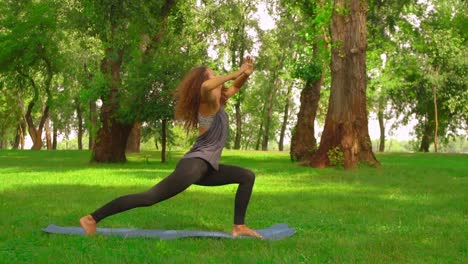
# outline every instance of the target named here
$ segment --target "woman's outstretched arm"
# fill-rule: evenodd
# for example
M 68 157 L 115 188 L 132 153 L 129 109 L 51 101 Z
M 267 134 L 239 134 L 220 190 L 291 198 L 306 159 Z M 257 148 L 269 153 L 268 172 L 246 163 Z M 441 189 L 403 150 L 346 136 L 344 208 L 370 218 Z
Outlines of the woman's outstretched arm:
M 227 92 L 226 90 L 225 93 L 227 99 L 231 97 L 238 92 L 243 85 L 247 80 L 253 71 L 253 61 L 251 57 L 249 56 L 248 55 L 244 61 L 244 63 L 241 67 L 242 70 L 244 67 L 244 71 L 236 78 L 231 86 L 227 88 Z
M 221 76 L 217 76 L 209 79 L 202 83 L 202 92 L 204 93 L 209 92 L 214 89 L 218 87 L 228 81 L 233 80 L 237 78 L 243 73 L 245 69 L 241 67 L 241 68 L 236 71 L 230 73 L 226 75 Z

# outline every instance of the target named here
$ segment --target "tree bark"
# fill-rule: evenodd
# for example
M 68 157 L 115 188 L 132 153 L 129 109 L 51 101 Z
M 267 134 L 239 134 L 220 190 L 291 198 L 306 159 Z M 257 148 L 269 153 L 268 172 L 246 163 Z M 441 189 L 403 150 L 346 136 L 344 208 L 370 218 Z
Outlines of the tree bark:
M 289 109 L 291 102 L 291 96 L 293 84 L 292 84 L 288 87 L 287 96 L 286 94 L 287 97 L 284 109 L 283 120 L 280 133 L 279 144 L 279 151 L 283 151 L 284 149 L 284 139 L 287 126 L 289 118 Z
M 263 123 L 264 123 L 263 135 L 262 146 L 262 150 L 267 152 L 268 148 L 268 143 L 270 140 L 270 129 L 271 117 L 273 114 L 273 108 L 275 96 L 279 86 L 277 78 L 278 74 L 278 70 L 280 69 L 280 64 L 282 67 L 283 61 L 283 59 L 282 59 L 279 66 L 275 71 L 273 74 L 271 89 L 266 102 L 266 112 Z
M 262 119 L 259 130 L 257 136 L 257 142 L 256 140 L 255 150 L 260 150 L 260 145 L 262 140 L 263 130 L 263 123 L 264 123 L 263 119 Z
M 422 152 L 429 152 L 429 150 L 431 139 L 431 128 L 428 121 L 426 121 L 424 128 L 423 134 L 419 151 Z
M 95 143 L 95 139 L 97 124 L 97 109 L 96 102 L 92 100 L 92 101 L 89 102 L 90 120 L 90 124 L 88 133 L 89 135 L 88 149 L 91 150 L 94 148 Z
M 159 150 L 158 139 L 156 135 L 154 137 L 154 141 L 156 150 Z
M 24 135 L 25 127 L 25 123 L 22 121 L 21 120 L 18 124 L 16 133 L 15 140 L 13 147 L 13 149 L 19 149 L 23 150 L 24 149 L 25 133 Z
M 78 98 L 75 98 L 76 110 L 77 114 L 78 128 L 77 134 L 78 146 L 78 150 L 82 150 L 83 148 L 82 140 L 83 138 L 83 129 L 84 131 L 83 124 L 83 111 L 80 105 Z
M 317 144 L 315 136 L 315 128 L 314 124 L 320 98 L 320 92 L 323 80 L 323 74 L 319 79 L 314 82 L 307 82 L 301 93 L 300 100 L 301 104 L 297 119 L 297 122 L 294 133 L 292 137 L 290 155 L 292 161 L 303 161 L 311 159 L 317 148 Z
M 91 150 L 94 148 L 96 132 L 97 130 L 97 109 L 96 100 L 92 99 L 89 100 L 88 106 L 89 110 L 89 114 L 88 118 L 89 122 L 87 127 L 89 140 L 88 141 L 88 149 Z M 86 63 L 84 63 L 83 68 L 84 66 L 84 70 L 87 74 L 88 79 L 91 83 L 93 80 L 93 74 L 89 71 Z
M 380 94 L 379 100 L 378 111 L 377 116 L 378 114 L 378 119 L 380 131 L 380 137 L 379 148 L 379 152 L 384 152 L 385 150 L 385 131 L 384 114 L 385 108 L 384 97 L 381 95 Z
M 3 129 L 0 133 L 0 149 L 1 149 L 7 148 L 7 143 L 5 138 L 5 134 L 6 134 L 4 130 Z
M 18 125 L 17 128 L 15 138 L 15 140 L 13 144 L 12 149 L 19 149 L 20 139 L 20 125 Z
M 134 123 L 127 142 L 126 151 L 128 153 L 139 153 L 140 151 L 141 130 L 142 124 L 142 123 L 140 122 L 136 122 Z
M 236 129 L 234 141 L 234 149 L 241 149 L 242 132 L 242 119 L 241 106 L 241 102 L 243 98 L 243 90 L 241 89 L 238 93 L 236 97 L 235 109 Z M 238 41 L 231 41 L 231 64 L 233 69 L 242 65 L 246 49 L 246 39 L 242 38 Z M 241 23 L 236 27 L 235 32 L 241 36 L 245 36 L 245 24 L 244 22 L 245 18 L 243 17 L 240 21 Z M 238 57 L 236 57 L 236 51 L 238 51 Z
M 46 146 L 47 150 L 52 150 L 51 134 L 50 127 L 50 118 L 47 118 L 47 119 L 44 126 L 45 126 L 46 142 Z
M 272 90 L 269 95 L 266 103 L 267 105 L 267 110 L 265 114 L 264 121 L 263 137 L 262 144 L 262 148 L 263 152 L 268 150 L 269 136 L 269 131 L 273 106 L 273 101 L 276 88 L 274 84 L 273 85 Z
M 26 123 L 24 117 L 26 115 L 24 112 L 25 107 L 21 97 L 22 97 L 21 91 L 18 95 L 18 103 L 21 110 L 22 116 L 22 117 L 18 124 L 18 129 L 17 133 L 19 142 L 19 146 L 21 150 L 24 150 L 25 143 L 26 129 Z M 19 148 L 17 147 L 16 147 L 17 149 Z
M 50 86 L 53 74 L 49 63 L 46 61 L 48 73 L 45 86 L 46 91 L 48 97 L 46 102 L 46 106 L 43 108 L 42 115 L 38 129 L 34 124 L 32 116 L 32 111 L 34 107 L 39 99 L 39 90 L 33 78 L 32 78 L 26 74 L 19 71 L 17 72 L 29 81 L 34 92 L 33 98 L 28 105 L 26 113 L 24 117 L 26 121 L 28 127 L 28 131 L 33 142 L 32 150 L 40 150 L 43 144 L 42 139 L 42 134 L 45 122 L 49 116 L 49 101 L 51 96 L 50 91 Z M 20 100 L 20 104 L 22 104 L 21 97 Z
M 58 130 L 56 126 L 54 124 L 53 129 L 52 144 L 52 149 L 55 150 L 57 149 L 57 142 Z
M 331 92 L 326 120 L 319 148 L 310 161 L 310 166 L 322 168 L 331 164 L 327 154 L 329 150 L 338 147 L 343 154 L 344 160 L 344 169 L 355 168 L 360 161 L 372 165 L 380 165 L 372 151 L 372 147 L 368 131 L 368 124 L 366 104 L 366 50 L 367 46 L 366 31 L 366 22 L 367 2 L 360 0 L 335 0 L 334 9 L 330 28 L 333 44 L 331 66 L 332 77 Z
M 26 124 L 25 122 L 21 122 L 21 131 L 20 142 L 20 146 L 21 150 L 24 150 L 25 146 L 25 141 L 26 133 L 25 135 L 26 129 Z
M 164 163 L 166 162 L 166 154 L 167 136 L 167 120 L 165 119 L 162 120 L 162 124 L 161 143 L 161 162 Z
M 438 125 L 439 127 L 438 120 L 438 116 L 437 97 L 437 88 L 434 84 L 433 88 L 433 92 L 434 110 L 435 119 L 434 138 L 434 152 L 437 153 L 438 151 Z M 437 72 L 436 73 L 437 75 Z
M 235 106 L 235 110 L 236 128 L 236 132 L 235 136 L 234 149 L 240 149 L 241 145 L 242 127 L 242 119 L 240 105 L 241 107 L 241 98 L 240 100 L 241 94 L 239 94 L 238 100 L 236 100 Z M 242 90 L 238 92 L 240 93 L 243 91 Z
M 26 121 L 27 121 L 28 129 L 30 136 L 33 142 L 33 146 L 30 148 L 33 150 L 39 150 L 42 148 L 43 144 L 42 138 L 42 134 L 45 122 L 48 117 L 49 113 L 49 108 L 47 105 L 44 109 L 40 123 L 38 128 L 36 130 L 36 128 L 32 119 L 32 110 L 36 102 L 32 101 L 31 101 L 28 107 L 28 110 L 25 117 Z

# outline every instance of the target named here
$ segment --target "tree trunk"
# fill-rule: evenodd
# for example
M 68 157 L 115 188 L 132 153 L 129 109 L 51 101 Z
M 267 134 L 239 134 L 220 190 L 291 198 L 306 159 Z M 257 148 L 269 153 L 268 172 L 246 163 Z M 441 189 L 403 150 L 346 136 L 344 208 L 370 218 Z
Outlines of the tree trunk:
M 7 145 L 5 137 L 6 135 L 4 134 L 6 134 L 4 130 L 3 129 L 0 133 L 0 150 L 8 147 L 7 146 Z
M 140 151 L 141 131 L 142 123 L 140 122 L 135 122 L 130 133 L 127 143 L 126 150 L 127 153 L 139 153 Z
M 287 126 L 289 118 L 289 109 L 291 101 L 291 96 L 293 84 L 292 84 L 288 87 L 287 96 L 286 94 L 287 97 L 284 110 L 283 120 L 280 133 L 279 144 L 279 151 L 283 151 L 284 149 L 284 139 Z
M 41 119 L 38 128 L 35 127 L 32 116 L 32 110 L 36 104 L 39 99 L 39 90 L 34 81 L 35 80 L 28 75 L 18 71 L 18 73 L 24 77 L 29 81 L 34 92 L 33 98 L 28 105 L 26 113 L 24 117 L 26 121 L 28 127 L 28 131 L 33 142 L 32 150 L 40 150 L 43 144 L 42 139 L 42 134 L 45 122 L 49 117 L 49 102 L 51 95 L 49 90 L 51 82 L 52 76 L 52 72 L 49 63 L 46 63 L 48 70 L 48 75 L 46 81 L 45 87 L 47 94 L 48 98 L 45 106 L 43 110 Z M 22 105 L 21 97 L 20 100 L 20 104 Z
M 240 149 L 241 145 L 242 127 L 242 119 L 240 107 L 241 103 L 241 94 L 242 90 L 239 91 L 238 99 L 235 104 L 235 110 L 236 128 L 236 132 L 235 136 L 234 149 Z
M 263 129 L 263 121 L 264 123 L 263 119 L 262 119 L 259 130 L 257 135 L 257 139 L 255 147 L 255 150 L 260 150 L 260 146 L 262 139 L 263 131 L 262 133 Z
M 264 128 L 263 133 L 262 150 L 267 152 L 268 148 L 270 129 L 271 119 L 272 117 L 274 104 L 274 100 L 276 96 L 276 94 L 279 88 L 280 82 L 277 78 L 278 76 L 278 72 L 283 66 L 284 61 L 285 57 L 285 53 L 283 53 L 283 55 L 280 60 L 276 68 L 273 73 L 271 90 L 268 96 L 268 98 L 266 104 L 266 114 L 264 120 Z M 265 112 L 264 110 L 263 113 Z
M 420 147 L 419 151 L 422 152 L 429 152 L 429 150 L 431 139 L 431 128 L 428 121 L 427 120 L 424 129 Z
M 20 139 L 20 130 L 19 125 L 18 125 L 15 137 L 15 140 L 13 144 L 12 149 L 15 150 L 19 149 Z
M 234 141 L 234 149 L 241 149 L 242 131 L 242 121 L 241 104 L 243 97 L 243 88 L 237 94 L 236 98 L 235 109 L 236 129 Z M 235 41 L 231 42 L 231 65 L 233 69 L 242 65 L 246 49 L 246 41 L 243 37 L 239 41 Z M 241 22 L 235 30 L 235 32 L 239 33 L 244 37 L 245 29 L 244 17 L 241 17 Z M 238 52 L 236 57 L 236 51 Z
M 264 121 L 263 137 L 262 144 L 262 148 L 263 152 L 268 150 L 269 136 L 269 131 L 271 119 L 271 117 L 273 109 L 273 99 L 275 91 L 275 87 L 271 87 L 273 91 L 271 91 L 266 103 L 267 105 L 267 110 L 265 114 Z
M 291 148 L 290 152 L 291 160 L 296 161 L 303 161 L 311 159 L 317 148 L 317 144 L 315 136 L 315 128 L 314 124 L 317 112 L 319 100 L 320 100 L 320 92 L 323 80 L 323 76 L 319 76 L 321 77 L 313 83 L 307 82 L 301 93 L 300 100 L 301 104 L 297 119 L 297 123 L 295 129 L 291 142 Z
M 166 162 L 166 154 L 167 136 L 167 121 L 168 120 L 164 119 L 162 121 L 161 145 L 161 162 L 164 163 Z
M 385 107 L 384 98 L 381 94 L 379 98 L 378 113 L 378 119 L 380 131 L 380 137 L 379 148 L 379 152 L 384 152 L 385 150 L 385 132 L 384 115 Z
M 45 123 L 46 145 L 47 150 L 52 150 L 51 134 L 50 127 L 50 118 L 47 118 L 46 122 Z
M 109 117 L 109 114 L 105 112 L 101 114 L 101 118 L 104 122 L 102 127 L 99 131 L 97 137 L 98 139 L 95 144 L 93 150 L 93 154 L 92 161 L 101 162 L 126 162 L 125 147 L 127 143 L 128 136 L 131 130 L 131 125 L 127 124 L 123 124 L 114 118 Z
M 57 149 L 57 142 L 58 130 L 56 126 L 54 124 L 53 129 L 52 144 L 52 149 L 55 150 Z
M 125 149 L 127 144 L 128 136 L 132 128 L 132 124 L 125 124 L 116 119 L 115 116 L 119 108 L 118 95 L 118 88 L 121 83 L 120 75 L 123 53 L 122 49 L 115 53 L 113 49 L 109 48 L 106 51 L 106 55 L 102 62 L 101 69 L 104 75 L 109 76 L 109 90 L 106 97 L 102 98 L 103 103 L 101 109 L 101 113 L 100 118 L 102 125 L 98 132 L 96 141 L 93 150 L 92 161 L 99 162 L 126 162 Z
M 25 146 L 25 141 L 26 133 L 25 135 L 26 130 L 26 126 L 25 122 L 21 122 L 21 131 L 20 142 L 20 146 L 21 150 L 24 150 Z
M 89 135 L 89 139 L 88 146 L 89 150 L 92 150 L 94 147 L 95 143 L 95 139 L 97 124 L 97 109 L 96 102 L 92 100 L 92 101 L 89 102 L 90 120 L 90 124 L 88 133 Z
M 103 104 L 101 110 L 100 120 L 103 125 L 99 130 L 97 136 L 93 149 L 93 155 L 92 160 L 98 162 L 126 162 L 125 150 L 127 145 L 128 136 L 134 124 L 129 124 L 123 123 L 115 118 L 115 114 L 119 111 L 119 93 L 118 89 L 121 84 L 121 79 L 120 75 L 123 56 L 123 48 L 116 50 L 113 48 L 106 48 L 105 55 L 101 65 L 101 71 L 104 75 L 109 77 L 109 89 L 107 92 L 107 97 L 103 98 Z M 167 27 L 168 17 L 172 7 L 176 4 L 176 0 L 165 0 L 160 13 L 162 17 L 162 24 L 159 31 L 151 39 L 150 43 L 144 42 L 140 43 L 140 50 L 147 54 L 154 49 L 155 45 L 161 42 Z M 115 25 L 111 23 L 111 39 L 114 39 Z
M 25 117 L 28 125 L 28 130 L 31 138 L 33 142 L 33 146 L 30 148 L 33 150 L 39 150 L 42 148 L 43 144 L 42 138 L 42 134 L 45 122 L 48 117 L 49 113 L 49 108 L 47 105 L 44 109 L 41 120 L 39 126 L 40 127 L 36 129 L 36 128 L 33 122 L 31 114 L 33 108 L 35 104 L 32 100 L 28 106 L 28 110 L 27 113 Z
M 79 101 L 77 97 L 75 100 L 77 116 L 78 126 L 77 136 L 78 144 L 78 150 L 82 150 L 83 148 L 82 140 L 83 138 L 83 112 Z
M 438 125 L 439 127 L 438 120 L 438 116 L 437 97 L 437 89 L 435 85 L 433 87 L 433 91 L 434 109 L 435 119 L 434 138 L 434 152 L 438 153 Z
M 331 164 L 328 155 L 329 150 L 337 148 L 343 153 L 344 160 L 343 164 L 346 169 L 354 168 L 360 161 L 372 165 L 380 165 L 372 151 L 372 147 L 368 131 L 368 124 L 366 104 L 366 49 L 367 45 L 366 34 L 366 22 L 367 2 L 360 0 L 335 0 L 334 9 L 330 29 L 333 43 L 331 63 L 332 80 L 328 111 L 319 149 L 313 156 L 310 162 L 310 166 L 322 168 Z
M 159 150 L 158 140 L 156 134 L 154 137 L 154 141 L 156 150 Z
M 270 130 L 271 118 L 272 118 L 273 110 L 274 99 L 276 94 L 277 88 L 277 84 L 278 80 L 276 80 L 276 72 L 275 72 L 272 84 L 272 87 L 267 99 L 266 104 L 266 114 L 264 110 L 263 113 L 265 113 L 264 122 L 263 120 L 264 127 L 263 131 L 262 150 L 267 152 L 268 148 Z
M 25 125 L 23 121 L 20 121 L 18 124 L 16 133 L 15 140 L 13 147 L 13 149 L 19 149 L 23 150 L 24 148 L 24 143 L 25 137 L 24 133 L 25 129 Z

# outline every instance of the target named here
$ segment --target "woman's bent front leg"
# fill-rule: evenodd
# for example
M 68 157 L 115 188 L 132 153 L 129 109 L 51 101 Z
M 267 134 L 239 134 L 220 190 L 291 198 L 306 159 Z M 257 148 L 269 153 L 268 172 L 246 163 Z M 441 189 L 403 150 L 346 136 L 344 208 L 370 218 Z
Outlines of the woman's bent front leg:
M 235 166 L 221 164 L 218 171 L 214 171 L 205 176 L 194 184 L 205 186 L 215 186 L 238 183 L 239 185 L 235 196 L 234 215 L 234 227 L 232 231 L 233 236 L 246 235 L 261 238 L 261 235 L 249 228 L 244 224 L 246 212 L 247 210 L 255 180 L 255 174 L 250 170 Z

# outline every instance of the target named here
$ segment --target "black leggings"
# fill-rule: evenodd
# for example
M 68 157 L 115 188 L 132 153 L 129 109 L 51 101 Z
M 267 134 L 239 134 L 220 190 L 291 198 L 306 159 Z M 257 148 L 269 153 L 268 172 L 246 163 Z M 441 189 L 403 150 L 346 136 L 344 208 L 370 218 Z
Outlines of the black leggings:
M 97 222 L 109 216 L 134 208 L 139 207 L 150 206 L 167 199 L 183 191 L 193 184 L 205 186 L 217 186 L 236 183 L 239 183 L 235 199 L 234 224 L 244 224 L 244 220 L 247 208 L 251 195 L 255 179 L 255 174 L 251 171 L 240 167 L 220 164 L 218 171 L 214 170 L 206 161 L 198 158 L 191 158 L 187 159 L 181 159 L 172 173 L 150 189 L 144 192 L 122 196 L 110 202 L 91 214 L 95 221 Z

